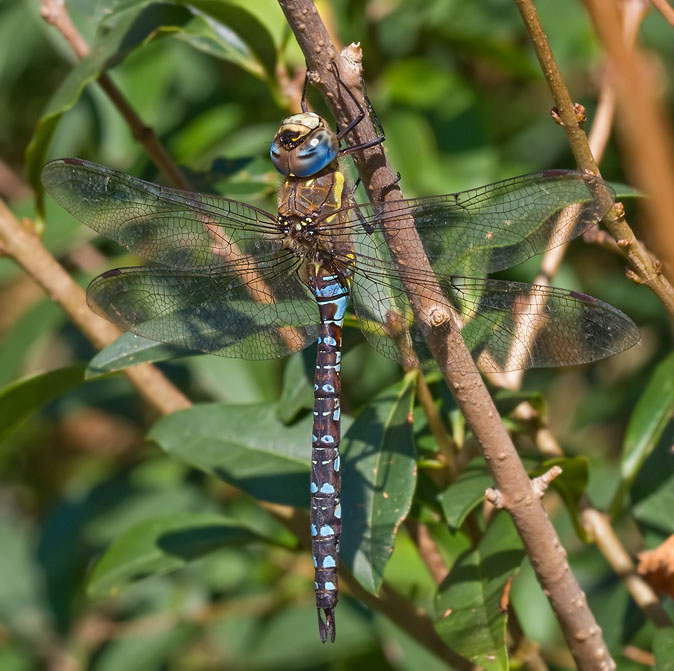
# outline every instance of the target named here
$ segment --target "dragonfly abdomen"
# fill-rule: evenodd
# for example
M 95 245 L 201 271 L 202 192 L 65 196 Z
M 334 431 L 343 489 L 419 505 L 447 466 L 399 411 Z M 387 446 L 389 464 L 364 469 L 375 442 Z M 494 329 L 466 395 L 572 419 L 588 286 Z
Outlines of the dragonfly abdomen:
M 312 548 L 315 570 L 315 586 L 321 639 L 325 642 L 328 637 L 334 641 L 335 632 L 334 609 L 337 603 L 338 580 L 337 575 L 339 540 L 341 532 L 341 509 L 339 497 L 341 488 L 339 446 L 340 440 L 340 398 L 341 334 L 344 314 L 348 300 L 348 287 L 343 285 L 338 275 L 318 266 L 311 269 L 309 282 L 318 304 L 320 319 L 314 390 L 314 416 L 312 436 L 311 517 Z

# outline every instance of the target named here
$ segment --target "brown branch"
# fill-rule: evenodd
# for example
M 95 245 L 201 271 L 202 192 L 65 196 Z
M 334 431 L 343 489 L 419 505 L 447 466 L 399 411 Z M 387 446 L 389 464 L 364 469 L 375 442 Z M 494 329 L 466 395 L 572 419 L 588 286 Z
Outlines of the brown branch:
M 429 531 L 427 525 L 408 518 L 405 522 L 405 526 L 429 572 L 435 582 L 439 584 L 447 577 L 449 570 L 444 560 L 437 547 L 435 541 Z
M 561 75 L 538 17 L 532 0 L 515 0 L 531 38 L 542 70 L 545 76 L 574 156 L 580 169 L 593 174 L 599 174 L 598 167 L 590 149 L 587 139 L 577 120 L 571 98 Z M 604 219 L 605 226 L 610 231 L 639 281 L 649 287 L 674 315 L 674 289 L 661 271 L 661 265 L 650 256 L 645 248 L 637 239 L 624 218 L 614 206 Z M 623 77 L 615 79 L 622 113 L 620 128 L 624 128 L 629 117 L 631 151 L 629 164 L 643 164 L 638 155 L 643 141 L 644 129 L 654 122 L 659 130 L 663 128 L 662 113 L 650 109 L 644 119 L 644 96 L 648 94 L 651 99 L 651 91 L 638 93 L 644 88 L 639 80 L 643 75 L 635 72 L 635 77 L 629 79 L 635 88 L 617 88 Z M 663 152 L 667 152 L 669 140 L 663 136 L 660 140 L 660 146 L 647 163 L 650 174 L 665 172 L 663 177 L 658 174 L 651 180 L 644 175 L 633 173 L 635 183 L 647 193 L 652 193 L 654 197 L 647 200 L 646 207 L 652 210 L 651 217 L 657 209 L 658 216 L 674 211 L 674 189 L 669 182 L 669 161 L 664 160 Z M 602 26 L 598 30 L 604 42 L 620 52 L 622 60 L 611 65 L 611 73 L 615 76 L 635 52 L 624 47 L 622 26 L 614 3 L 606 3 L 601 0 L 587 0 L 590 6 L 601 6 L 602 17 L 606 13 L 613 18 L 594 21 Z M 661 241 L 665 259 L 674 261 L 673 241 Z
M 612 130 L 615 113 L 615 94 L 610 77 L 603 73 L 598 105 L 588 139 L 591 150 L 597 162 L 600 163 Z M 627 0 L 623 5 L 624 9 L 623 16 L 623 32 L 626 45 L 633 50 L 638 34 L 639 28 L 649 9 L 648 3 L 643 0 Z
M 615 108 L 615 94 L 609 77 L 603 75 L 598 105 L 588 140 L 593 155 L 599 164 L 609 139 L 613 123 Z M 534 280 L 535 285 L 549 286 L 561 263 L 568 248 L 568 243 L 548 250 L 544 253 L 539 273 Z M 630 0 L 626 5 L 624 29 L 625 38 L 631 45 L 635 44 L 639 26 L 646 14 L 647 7 L 642 0 Z M 615 239 L 595 226 L 583 235 L 585 242 L 600 245 L 614 252 L 622 253 Z M 509 389 L 520 389 L 525 370 L 503 373 L 489 375 L 489 381 Z M 522 347 L 530 345 L 535 332 L 521 334 L 518 339 Z M 582 123 L 576 114 L 577 123 Z M 538 306 L 542 310 L 544 306 Z
M 14 259 L 38 284 L 49 297 L 61 307 L 96 348 L 103 348 L 122 334 L 116 327 L 94 314 L 86 304 L 85 293 L 74 281 L 43 245 L 38 237 L 21 224 L 5 204 L 0 200 L 0 237 L 2 241 L 4 253 Z M 160 413 L 165 414 L 188 407 L 190 402 L 157 368 L 148 364 L 126 369 L 125 373 L 148 403 Z
M 674 10 L 669 4 L 666 0 L 651 0 L 652 3 L 656 8 L 662 15 L 668 23 L 674 27 Z
M 157 137 L 152 128 L 145 124 L 107 73 L 102 73 L 97 81 L 117 108 L 129 127 L 134 138 L 141 144 L 152 161 L 173 185 L 184 190 L 193 191 L 193 188 Z M 64 0 L 42 0 L 41 9 L 41 16 L 58 30 L 70 44 L 79 59 L 85 58 L 90 52 L 89 46 L 72 22 L 64 4 Z
M 615 533 L 606 514 L 597 510 L 585 501 L 582 516 L 583 523 L 599 549 L 614 571 L 625 583 L 632 597 L 641 610 L 659 627 L 663 628 L 672 626 L 672 622 L 659 600 L 657 595 L 648 583 L 637 573 L 634 563 Z
M 634 570 L 625 568 L 632 563 L 629 556 L 620 543 L 606 515 L 592 508 L 587 498 L 584 505 L 583 520 L 602 553 L 609 563 L 624 580 L 630 593 L 644 613 L 660 627 L 664 621 L 669 621 L 656 596 L 644 580 Z M 556 104 L 560 109 L 565 106 L 564 128 L 568 131 L 568 125 L 577 125 L 575 116 L 567 112 L 572 108 L 571 99 L 533 6 L 529 0 L 516 0 L 531 36 L 543 71 Z M 623 3 L 622 25 L 619 17 L 610 41 L 621 42 L 626 53 L 634 54 L 638 29 L 649 6 L 642 0 L 629 0 Z M 568 136 L 580 169 L 595 171 L 596 165 L 590 148 L 580 127 Z M 662 300 L 671 311 L 671 287 L 663 276 L 659 275 L 655 284 L 649 286 Z M 611 67 L 612 77 L 604 76 L 603 95 L 611 99 L 604 104 L 612 107 L 615 102 L 615 73 Z M 648 257 L 651 269 L 657 269 L 657 262 L 638 244 L 630 253 L 639 252 Z M 643 100 L 638 94 L 633 93 L 624 100 L 618 94 L 619 104 L 630 107 L 633 100 Z M 606 127 L 595 132 L 594 137 L 603 152 L 603 136 L 609 132 Z M 624 213 L 618 202 L 611 213 L 624 222 Z M 605 126 L 609 126 L 608 111 L 596 123 Z M 626 246 L 619 237 L 616 248 L 623 252 Z M 606 221 L 609 231 L 615 236 L 615 232 Z M 640 136 L 640 131 L 635 127 L 632 131 Z M 663 295 L 658 294 L 658 288 L 662 289 Z
M 405 239 L 401 240 L 400 231 L 384 229 L 402 280 L 406 286 L 415 316 L 424 327 L 426 340 L 458 405 L 472 429 L 518 530 L 535 571 L 559 620 L 572 653 L 581 669 L 615 668 L 582 591 L 570 570 L 556 533 L 536 496 L 507 431 L 456 327 L 455 316 L 438 288 L 416 286 L 413 278 L 403 270 L 410 267 L 425 271 L 428 277 L 433 277 L 430 267 L 419 262 L 423 257 L 423 248 L 412 227 L 407 226 Z M 320 88 L 339 124 L 344 127 L 346 120 L 355 116 L 357 109 L 334 85 L 335 79 L 331 69 L 336 63 L 342 78 L 361 101 L 359 70 L 341 58 L 321 22 L 314 4 L 308 0 L 278 0 Z M 380 146 L 352 154 L 363 182 L 371 193 L 380 193 L 396 179 Z M 373 140 L 377 133 L 367 118 L 354 129 L 352 143 Z M 399 189 L 389 189 L 386 195 L 386 201 L 401 200 Z

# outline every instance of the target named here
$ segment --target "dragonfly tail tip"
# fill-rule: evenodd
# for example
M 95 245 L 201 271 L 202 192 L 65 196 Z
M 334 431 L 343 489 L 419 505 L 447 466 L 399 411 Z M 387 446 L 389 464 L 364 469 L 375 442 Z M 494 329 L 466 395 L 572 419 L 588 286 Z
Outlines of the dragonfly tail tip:
M 325 643 L 329 637 L 331 643 L 334 643 L 336 635 L 334 608 L 323 608 L 325 609 L 317 608 L 318 615 L 319 633 L 322 642 Z M 321 611 L 323 610 L 325 617 L 325 622 L 323 619 Z

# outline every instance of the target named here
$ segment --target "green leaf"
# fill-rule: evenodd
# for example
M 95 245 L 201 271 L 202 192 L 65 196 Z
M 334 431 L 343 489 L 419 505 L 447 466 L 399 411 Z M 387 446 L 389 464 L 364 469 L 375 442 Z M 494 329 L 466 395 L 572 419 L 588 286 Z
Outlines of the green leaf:
M 588 485 L 589 477 L 589 462 L 586 457 L 580 456 L 571 458 L 556 458 L 544 461 L 535 469 L 529 472 L 530 477 L 538 477 L 556 465 L 562 467 L 562 473 L 551 482 L 551 486 L 560 494 L 569 512 L 577 534 L 585 542 L 591 542 L 580 518 L 579 505 Z
M 382 582 L 384 569 L 392 551 L 397 529 L 409 511 L 416 484 L 416 468 L 412 418 L 416 373 L 411 373 L 399 384 L 377 396 L 374 402 L 363 410 L 345 435 L 343 455 L 343 482 L 341 499 L 344 523 L 339 555 L 362 585 L 371 592 L 377 591 Z
M 511 519 L 507 513 L 501 511 L 496 515 L 476 549 L 465 554 L 457 560 L 449 575 L 440 586 L 435 601 L 435 611 L 439 619 L 436 625 L 437 632 L 448 645 L 475 665 L 488 671 L 505 671 L 509 668 L 505 637 L 507 612 L 502 609 L 501 600 L 509 578 L 516 574 L 524 557 L 522 546 Z
M 44 591 L 44 573 L 35 552 L 37 542 L 36 533 L 31 523 L 16 514 L 5 514 L 0 519 L 0 546 L 3 550 L 0 554 L 0 573 L 9 578 L 0 582 L 0 618 L 6 631 L 18 640 L 34 636 L 39 631 L 46 631 L 50 624 L 50 614 Z M 13 668 L 4 666 L 0 657 L 0 669 Z M 0 649 L 6 648 L 4 643 Z
M 616 194 L 616 201 L 626 200 L 632 198 L 645 198 L 646 196 L 643 192 L 633 186 L 617 182 L 609 182 Z
M 32 375 L 17 381 L 0 390 L 0 443 L 34 413 L 65 392 L 83 382 L 84 364 L 77 364 L 72 366 Z
M 223 0 L 175 0 L 170 3 L 157 3 L 153 0 L 142 0 L 133 4 L 136 8 L 146 6 L 150 9 L 157 6 L 165 8 L 175 5 L 189 10 L 192 15 L 191 20 L 165 24 L 159 31 L 174 32 L 175 36 L 186 41 L 196 48 L 219 58 L 233 62 L 257 77 L 265 76 L 268 82 L 273 85 L 277 56 L 276 46 L 268 29 L 248 8 Z M 123 4 L 119 9 L 123 12 L 128 8 L 128 4 Z
M 115 594 L 126 585 L 147 576 L 165 573 L 180 568 L 190 561 L 225 546 L 260 541 L 260 536 L 236 521 L 215 514 L 198 514 L 189 512 L 146 520 L 134 527 L 115 541 L 98 562 L 89 580 L 87 589 L 90 596 L 99 597 Z
M 244 8 L 221 0 L 189 0 L 185 4 L 201 12 L 206 16 L 218 22 L 219 26 L 211 24 L 214 31 L 222 44 L 234 48 L 239 48 L 242 42 L 258 60 L 270 81 L 274 80 L 277 57 L 274 42 L 266 27 L 254 15 Z M 248 57 L 246 69 L 250 71 L 252 58 Z M 223 25 L 228 30 L 222 30 Z
M 122 669 L 160 669 L 169 667 L 197 634 L 195 625 L 177 624 L 166 628 L 161 628 L 157 631 L 144 632 L 142 636 L 133 636 L 114 638 L 105 645 L 102 651 L 96 658 L 96 671 L 118 671 Z
M 535 391 L 509 390 L 504 389 L 499 389 L 494 396 L 494 400 L 499 414 L 504 415 L 508 414 L 523 402 L 527 402 L 541 415 L 547 412 L 547 403 L 542 393 Z
M 38 341 L 44 338 L 48 338 L 64 324 L 67 318 L 57 304 L 50 300 L 45 298 L 26 311 L 15 321 L 11 324 L 9 329 L 3 332 L 2 345 L 0 349 L 0 386 L 7 384 L 19 374 L 26 358 Z
M 623 499 L 644 463 L 657 444 L 674 411 L 674 352 L 658 365 L 638 403 L 630 419 L 626 432 L 623 449 L 620 484 L 610 507 L 611 516 L 617 514 L 621 508 Z
M 674 628 L 669 627 L 660 629 L 655 632 L 653 642 L 653 652 L 656 660 L 655 667 L 658 671 L 674 671 Z
M 106 373 L 119 371 L 141 363 L 150 363 L 174 359 L 199 354 L 172 345 L 161 343 L 129 333 L 125 333 L 95 355 L 89 363 L 85 372 L 85 379 L 91 379 Z
M 441 495 L 441 503 L 447 522 L 454 533 L 459 529 L 470 512 L 483 502 L 486 489 L 493 485 L 493 478 L 487 469 L 483 459 L 478 458 L 473 460 L 455 481 Z
M 313 386 L 314 365 L 316 357 L 316 348 L 312 347 L 294 354 L 290 357 L 284 371 L 282 392 L 278 407 L 278 417 L 285 423 L 290 423 L 304 409 L 309 409 L 313 407 L 313 399 L 314 395 Z
M 159 444 L 166 452 L 239 488 L 257 498 L 286 505 L 309 507 L 310 442 L 312 419 L 311 415 L 291 426 L 284 425 L 277 417 L 276 404 L 242 405 L 203 404 L 163 417 L 150 429 L 149 438 Z
M 644 533 L 655 533 L 659 531 L 667 535 L 674 533 L 674 517 L 672 513 L 674 506 L 674 454 L 670 448 L 674 442 L 674 426 L 670 426 L 664 433 L 660 442 L 640 471 L 630 491 L 632 503 L 631 513 L 644 529 Z
M 90 54 L 75 66 L 49 101 L 36 127 L 25 154 L 29 184 L 35 189 L 38 213 L 44 214 L 44 193 L 40 180 L 40 173 L 45 160 L 50 140 L 63 114 L 72 108 L 79 100 L 86 86 L 97 78 L 106 70 L 122 61 L 129 53 L 155 32 L 166 18 L 166 14 L 149 7 L 148 10 L 138 13 L 128 12 L 120 16 L 115 26 L 93 45 Z

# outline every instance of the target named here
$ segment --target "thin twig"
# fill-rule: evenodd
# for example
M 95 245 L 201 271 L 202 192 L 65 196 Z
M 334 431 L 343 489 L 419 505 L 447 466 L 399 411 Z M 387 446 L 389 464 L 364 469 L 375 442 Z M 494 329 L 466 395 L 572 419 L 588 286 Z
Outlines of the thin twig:
M 152 128 L 146 125 L 106 72 L 98 77 L 98 82 L 125 120 L 134 137 L 143 147 L 153 162 L 172 184 L 178 188 L 190 191 L 194 190 L 192 186 L 157 137 Z M 41 16 L 58 30 L 70 44 L 79 59 L 85 58 L 90 52 L 89 46 L 72 22 L 64 4 L 64 0 L 42 0 L 41 9 Z
M 457 477 L 458 473 L 456 462 L 456 449 L 454 444 L 448 433 L 441 416 L 435 404 L 431 393 L 422 372 L 418 371 L 416 391 L 417 397 L 427 419 L 429 428 L 438 446 L 440 457 L 447 472 L 448 481 L 451 481 Z
M 405 522 L 405 526 L 429 572 L 438 585 L 447 577 L 449 570 L 442 556 L 439 551 L 436 543 L 425 524 L 408 518 Z
M 612 528 L 608 516 L 592 507 L 588 502 L 583 502 L 582 520 L 584 525 L 604 557 L 618 576 L 624 581 L 632 597 L 643 612 L 659 627 L 672 627 L 672 622 L 659 600 L 657 595 L 648 583 L 637 573 L 634 563 Z
M 532 490 L 530 481 L 490 396 L 486 389 L 456 326 L 455 315 L 440 291 L 428 286 L 418 287 L 404 268 L 419 268 L 423 254 L 423 248 L 412 227 L 405 227 L 410 234 L 390 249 L 406 288 L 415 316 L 424 327 L 426 340 L 459 406 L 481 447 L 497 486 L 501 492 L 538 577 L 560 622 L 568 644 L 580 669 L 614 669 L 613 662 L 581 589 L 570 570 L 556 533 Z M 362 93 L 359 89 L 360 72 L 341 58 L 321 22 L 314 4 L 309 0 L 278 0 L 320 88 L 339 124 L 356 115 L 356 107 L 333 85 L 335 78 L 331 69 L 337 64 L 341 76 L 362 103 Z M 372 194 L 381 193 L 396 180 L 381 146 L 353 154 L 362 181 Z M 354 140 L 362 144 L 376 138 L 376 130 L 370 120 L 365 120 L 353 130 Z M 397 201 L 402 197 L 398 188 L 386 192 L 386 201 Z M 389 241 L 395 237 L 396 232 L 385 228 L 384 233 Z M 429 265 L 421 264 L 428 277 L 434 277 Z
M 669 4 L 666 0 L 651 0 L 652 3 L 656 8 L 669 23 L 674 27 L 674 10 Z
M 596 161 L 600 162 L 609 139 L 613 123 L 615 107 L 615 95 L 609 77 L 604 75 L 597 109 L 589 136 L 589 144 Z M 535 285 L 549 286 L 554 276 L 557 272 L 568 248 L 568 243 L 545 251 L 540 270 L 534 281 Z M 624 28 L 625 38 L 631 45 L 635 43 L 639 25 L 645 16 L 647 8 L 641 0 L 627 2 Z M 622 253 L 615 240 L 596 225 L 583 235 L 585 242 L 600 245 L 614 252 Z M 489 379 L 493 383 L 511 390 L 520 389 L 525 371 L 518 370 L 505 373 L 490 374 Z M 532 331 L 528 334 L 524 333 L 517 338 L 523 348 L 529 346 L 536 332 Z
M 515 0 L 531 38 L 542 70 L 545 76 L 579 169 L 597 175 L 599 170 L 585 135 L 577 120 L 572 101 L 555 60 L 533 4 L 532 0 Z M 652 259 L 615 206 L 604 219 L 604 223 L 615 239 L 639 282 L 648 286 L 674 315 L 674 289 L 662 273 L 660 264 Z M 648 118 L 643 117 L 645 94 L 652 100 L 651 91 L 638 93 L 643 87 L 634 68 L 631 64 L 628 69 L 635 74 L 629 79 L 635 88 L 620 88 L 618 98 L 624 118 L 629 117 L 630 134 L 626 141 L 631 143 L 631 165 L 635 162 L 641 167 L 647 157 L 637 156 L 641 150 L 645 130 L 651 123 L 663 128 L 661 111 L 649 107 Z M 634 181 L 646 192 L 655 195 L 646 202 L 658 204 L 649 206 L 653 215 L 657 209 L 658 216 L 674 211 L 674 189 L 670 183 L 669 159 L 665 159 L 670 143 L 668 137 L 660 136 L 656 130 L 661 146 L 652 152 L 651 160 L 647 161 L 649 173 L 666 173 L 661 178 L 659 174 L 652 181 L 640 172 Z M 603 41 L 620 54 L 620 60 L 612 64 L 611 73 L 616 76 L 630 59 L 633 52 L 623 48 L 622 26 L 614 3 L 606 3 L 599 0 L 587 0 L 590 7 L 601 7 L 602 20 L 596 19 L 599 34 L 604 36 Z M 663 252 L 672 246 L 671 240 L 662 245 Z M 665 258 L 674 260 L 674 251 L 665 254 Z M 623 77 L 616 77 L 616 83 L 623 81 Z M 662 193 L 666 182 L 668 193 Z M 623 129 L 626 124 L 622 123 L 618 127 Z M 658 186 L 651 188 L 656 182 Z
M 642 578 L 633 570 L 629 572 L 623 570 L 630 559 L 614 532 L 607 516 L 592 508 L 587 498 L 584 504 L 583 520 L 601 552 L 612 566 L 621 565 L 619 575 L 630 577 L 625 579 L 626 585 L 636 602 L 655 623 L 661 626 L 664 612 L 659 604 L 654 605 L 653 600 L 657 598 Z M 529 0 L 516 0 L 530 34 L 554 100 L 559 109 L 564 109 L 566 113 L 563 118 L 565 131 L 568 124 L 577 126 L 576 116 L 568 112 L 573 108 L 570 97 L 534 8 Z M 624 4 L 623 24 L 616 34 L 621 35 L 626 50 L 634 50 L 638 31 L 648 7 L 642 0 L 630 0 Z M 567 134 L 580 169 L 596 172 L 596 167 L 590 146 L 579 126 Z M 604 143 L 603 137 L 609 133 L 610 115 L 607 109 L 596 123 L 602 127 L 593 134 L 602 152 Z M 663 290 L 664 304 L 671 296 L 671 289 L 664 277 L 660 276 L 653 286 L 648 285 L 657 295 L 659 286 Z M 603 95 L 611 99 L 606 105 L 611 107 L 615 99 L 612 77 L 604 76 Z M 612 214 L 625 221 L 620 207 L 614 207 Z M 651 269 L 655 265 L 648 252 L 637 244 L 640 251 L 649 258 Z M 615 247 L 624 253 L 625 243 L 619 244 Z M 610 543 L 600 539 L 611 539 Z
M 61 307 L 96 348 L 102 348 L 113 341 L 122 334 L 116 327 L 94 314 L 87 305 L 84 292 L 52 256 L 43 245 L 39 238 L 23 226 L 1 200 L 0 203 L 0 240 L 2 240 L 4 253 L 16 261 L 39 285 L 48 296 Z M 165 414 L 188 407 L 190 402 L 157 368 L 148 364 L 144 364 L 125 370 L 125 373 L 148 403 L 160 413 Z

